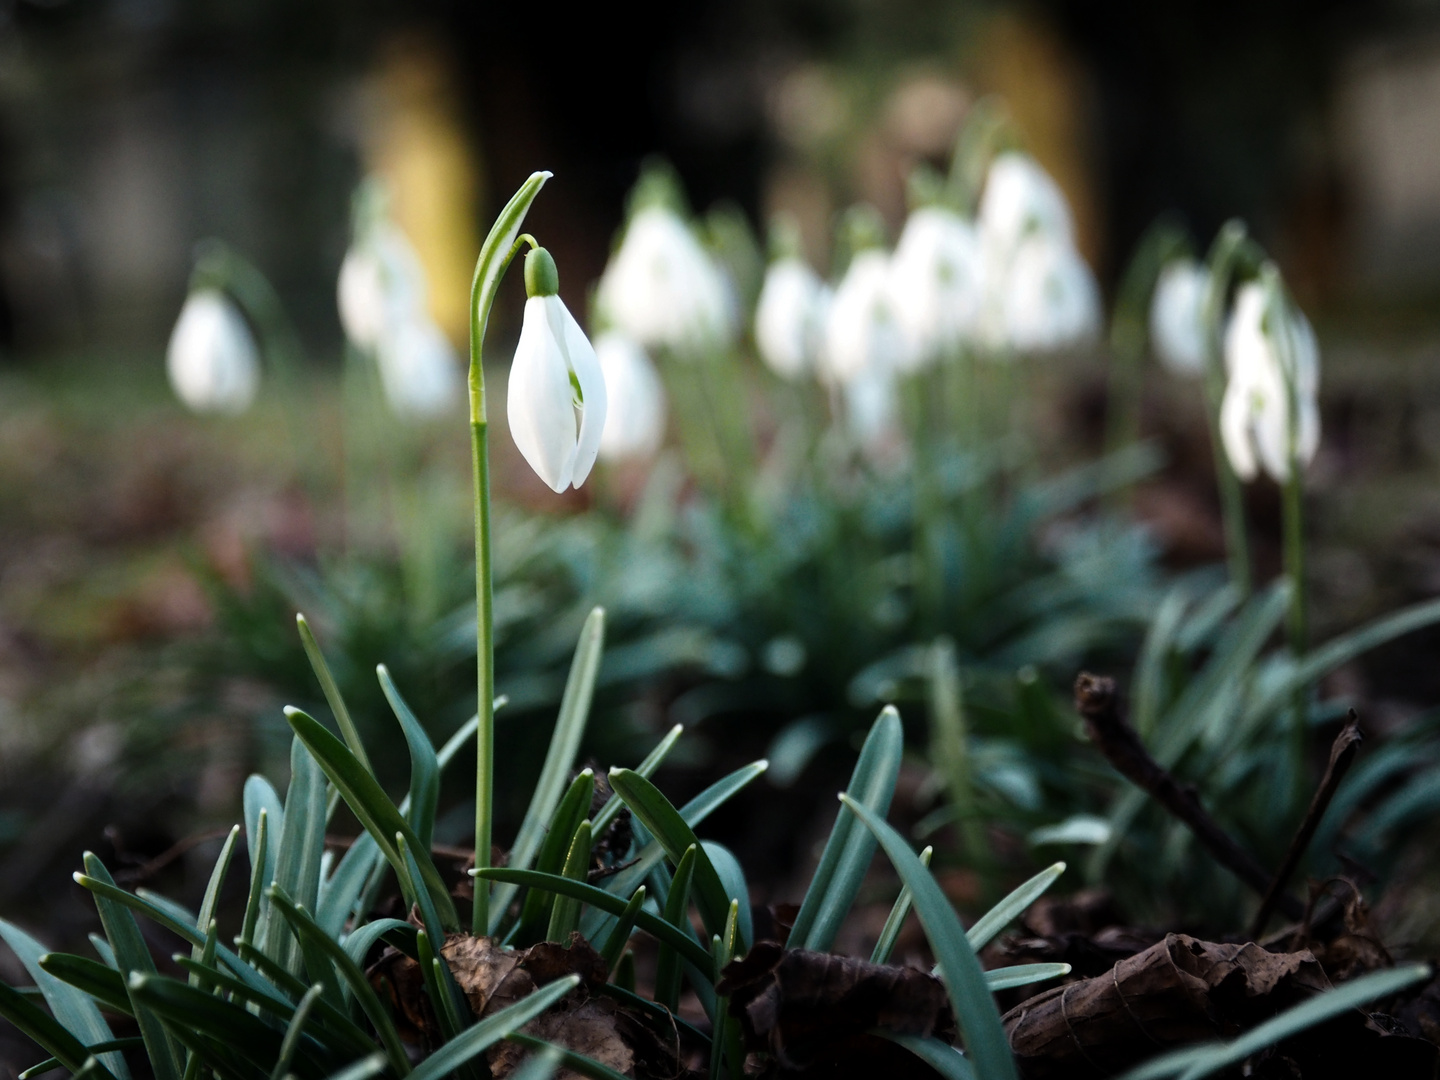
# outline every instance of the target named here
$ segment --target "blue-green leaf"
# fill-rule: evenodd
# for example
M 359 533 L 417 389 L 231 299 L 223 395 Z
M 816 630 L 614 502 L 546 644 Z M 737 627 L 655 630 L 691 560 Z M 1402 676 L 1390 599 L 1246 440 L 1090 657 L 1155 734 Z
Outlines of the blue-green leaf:
M 440 789 L 440 771 L 437 754 L 430 738 L 396 688 L 385 665 L 380 663 L 376 670 L 382 690 L 400 725 L 410 754 L 411 771 L 408 820 L 423 849 L 428 850 L 432 842 L 434 824 Z
M 416 1080 L 441 1080 L 483 1052 L 496 1042 L 522 1027 L 557 1002 L 580 983 L 578 976 L 569 975 L 550 983 L 517 1002 L 472 1026 L 434 1052 L 410 1074 Z
M 977 952 L 983 949 L 995 936 L 1039 898 L 1066 870 L 1065 862 L 1057 862 L 1025 882 L 995 905 L 971 927 L 967 934 L 971 947 Z

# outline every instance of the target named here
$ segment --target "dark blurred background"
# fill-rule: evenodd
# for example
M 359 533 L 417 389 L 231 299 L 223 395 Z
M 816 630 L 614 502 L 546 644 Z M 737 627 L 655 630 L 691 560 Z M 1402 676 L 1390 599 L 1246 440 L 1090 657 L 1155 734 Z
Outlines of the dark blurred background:
M 185 286 L 191 244 L 207 234 L 226 237 L 271 273 L 321 353 L 338 351 L 332 281 L 346 242 L 349 191 L 365 171 L 383 175 L 431 273 L 437 317 L 458 332 L 479 222 L 532 167 L 550 167 L 558 177 L 536 214 L 577 295 L 600 268 L 642 156 L 659 150 L 674 160 L 699 206 L 734 198 L 757 219 L 782 206 L 799 212 L 813 256 L 824 260 L 833 209 L 866 198 L 899 222 L 905 175 L 918 159 L 942 159 L 968 105 L 987 91 L 1004 94 L 1039 159 L 1058 176 L 1076 206 L 1084 247 L 1109 285 L 1137 236 L 1160 210 L 1179 210 L 1203 245 L 1227 216 L 1247 217 L 1310 305 L 1332 312 L 1382 295 L 1411 304 L 1432 294 L 1440 275 L 1440 47 L 1433 2 L 942 3 L 937 0 L 768 0 L 625 5 L 127 0 L 6 0 L 0 7 L 0 346 L 8 360 L 96 346 L 153 350 L 164 341 Z

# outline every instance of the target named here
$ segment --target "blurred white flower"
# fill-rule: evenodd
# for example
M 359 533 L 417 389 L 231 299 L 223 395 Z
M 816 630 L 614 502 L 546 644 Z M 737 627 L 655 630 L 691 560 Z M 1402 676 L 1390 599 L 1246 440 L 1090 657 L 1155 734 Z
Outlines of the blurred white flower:
M 667 348 L 683 355 L 728 341 L 734 329 L 737 302 L 728 278 L 678 215 L 664 206 L 653 205 L 638 210 L 630 220 L 618 250 L 614 253 L 598 285 L 597 303 L 611 323 L 645 348 Z
M 541 247 L 528 254 L 525 269 L 528 298 L 524 310 L 522 328 L 509 378 L 507 405 L 508 420 L 515 443 L 536 473 L 556 492 L 580 486 L 589 475 L 597 456 L 606 421 L 607 401 L 605 381 L 594 348 L 557 294 L 558 278 L 551 256 Z
M 1224 348 L 1228 380 L 1219 419 L 1222 442 L 1235 473 L 1244 480 L 1254 479 L 1261 466 L 1275 480 L 1283 483 L 1290 477 L 1290 444 L 1293 432 L 1295 460 L 1302 466 L 1310 463 L 1318 449 L 1320 432 L 1318 401 L 1319 353 L 1314 333 L 1304 314 L 1277 295 L 1273 299 L 1264 284 L 1251 281 L 1237 291 L 1234 309 L 1226 330 Z M 1293 387 L 1295 409 L 1292 415 L 1290 391 Z
M 193 291 L 187 298 L 171 335 L 167 351 L 167 370 L 173 389 L 187 407 L 196 412 L 213 412 L 234 415 L 244 412 L 252 402 L 257 391 L 260 373 L 257 349 L 246 321 L 232 301 L 218 289 L 206 288 Z
M 920 208 L 909 217 L 890 262 L 890 288 L 894 312 L 907 346 L 900 360 L 910 368 L 921 368 L 958 349 L 972 338 L 984 295 L 980 246 L 975 228 L 957 213 L 940 207 Z
M 1210 277 L 1205 267 L 1191 257 L 1168 262 L 1160 272 L 1152 297 L 1149 317 L 1151 339 L 1156 355 L 1167 368 L 1177 375 L 1190 376 L 1202 374 L 1205 366 L 1204 304 Z
M 1072 347 L 1094 338 L 1100 330 L 1101 308 L 1098 287 L 1088 265 L 1068 242 L 1037 233 L 1022 241 L 1011 262 L 1002 301 L 1002 324 L 1006 344 L 1019 352 L 1048 352 Z
M 770 264 L 758 299 L 755 318 L 755 339 L 760 356 L 772 370 L 786 379 L 799 378 L 814 367 L 821 343 L 826 312 L 830 298 L 828 288 L 804 260 L 797 257 L 785 257 Z
M 1025 237 L 1036 232 L 1073 244 L 1073 227 L 1070 209 L 1063 193 L 1052 177 L 1027 154 L 1012 151 L 998 154 L 990 164 L 978 211 L 979 228 L 984 246 L 1001 254 L 1015 251 Z
M 843 385 L 846 425 L 852 436 L 871 452 L 883 451 L 899 441 L 901 431 L 897 379 L 894 369 L 883 365 L 875 365 L 863 370 Z
M 891 374 L 905 365 L 905 343 L 895 316 L 890 289 L 890 259 L 880 249 L 865 249 L 855 255 L 835 292 L 826 317 L 823 348 L 820 355 L 819 373 L 828 381 L 843 385 L 865 372 L 878 369 Z
M 377 344 L 375 355 L 387 401 L 398 415 L 409 418 L 428 418 L 441 415 L 461 398 L 461 377 L 451 343 L 437 324 L 427 317 L 421 315 L 387 326 Z
M 609 330 L 599 335 L 593 346 L 603 378 L 607 402 L 606 417 L 599 445 L 599 457 L 608 461 L 654 456 L 663 441 L 666 422 L 666 400 L 660 376 L 644 350 L 623 334 Z
M 371 207 L 369 215 L 358 224 L 356 238 L 343 260 L 337 284 L 337 302 L 342 327 L 353 346 L 376 359 L 386 400 L 393 412 L 404 419 L 419 419 L 437 417 L 461 399 L 461 380 L 456 355 L 447 337 L 431 317 L 427 308 L 427 288 L 422 263 L 405 234 Z

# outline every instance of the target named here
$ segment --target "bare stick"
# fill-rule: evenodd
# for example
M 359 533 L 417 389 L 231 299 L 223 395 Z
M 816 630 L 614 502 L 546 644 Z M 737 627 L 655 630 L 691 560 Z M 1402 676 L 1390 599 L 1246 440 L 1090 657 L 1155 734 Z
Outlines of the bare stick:
M 1075 703 L 1091 739 L 1117 770 L 1148 793 L 1169 812 L 1186 825 L 1216 860 L 1259 894 L 1265 895 L 1271 876 L 1258 861 L 1235 842 L 1214 820 L 1203 807 L 1193 789 L 1182 785 L 1150 755 L 1137 734 L 1121 714 L 1118 696 L 1113 679 L 1081 672 L 1075 684 Z M 1298 899 L 1281 894 L 1275 903 L 1287 916 L 1298 920 L 1304 915 L 1304 907 Z
M 1251 925 L 1250 935 L 1253 940 L 1262 932 L 1285 888 L 1314 836 L 1319 824 L 1353 761 L 1363 740 L 1357 715 L 1352 708 L 1347 722 L 1333 742 L 1328 765 L 1321 782 L 1280 866 L 1271 882 Z

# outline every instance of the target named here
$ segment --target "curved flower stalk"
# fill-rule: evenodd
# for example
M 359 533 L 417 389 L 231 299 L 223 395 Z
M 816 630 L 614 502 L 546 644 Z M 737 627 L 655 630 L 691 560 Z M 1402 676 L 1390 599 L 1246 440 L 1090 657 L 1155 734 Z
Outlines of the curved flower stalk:
M 618 332 L 608 330 L 595 338 L 594 349 L 603 379 L 607 404 L 605 421 L 599 444 L 599 458 L 609 461 L 651 457 L 658 451 L 664 438 L 667 414 L 665 394 L 660 377 L 649 357 L 637 344 Z
M 1227 455 L 1237 475 L 1247 481 L 1255 478 L 1261 468 L 1282 485 L 1312 460 L 1318 448 L 1320 430 L 1318 406 L 1318 346 L 1308 319 L 1282 295 L 1277 286 L 1256 281 L 1241 285 L 1225 335 L 1224 352 L 1228 379 L 1220 413 L 1220 429 Z
M 1206 358 L 1204 308 L 1209 276 L 1205 267 L 1192 257 L 1171 260 L 1161 270 L 1153 292 L 1149 314 L 1150 335 L 1154 352 L 1163 365 L 1174 374 L 1185 377 L 1198 377 L 1204 373 Z
M 247 410 L 253 401 L 259 385 L 260 367 L 257 347 L 244 317 L 234 302 L 220 290 L 212 287 L 201 287 L 191 292 L 184 304 L 169 341 L 167 351 L 167 371 L 172 387 L 182 402 L 194 412 L 237 415 Z
M 815 369 L 831 299 L 830 290 L 810 266 L 799 255 L 787 255 L 772 262 L 767 270 L 757 304 L 754 329 L 756 345 L 761 358 L 775 373 L 788 380 L 796 380 Z
M 456 402 L 460 389 L 454 349 L 427 311 L 427 282 L 418 256 L 404 233 L 385 216 L 383 194 L 376 180 L 365 182 L 356 194 L 352 244 L 342 263 L 337 282 L 337 301 L 341 324 L 351 344 L 376 360 L 388 405 L 401 417 L 419 419 L 440 415 Z
M 906 370 L 918 370 L 956 352 L 973 339 L 984 295 L 984 267 L 977 230 L 968 220 L 943 206 L 927 206 L 916 210 L 909 216 L 890 263 L 890 287 L 894 313 L 907 347 L 901 355 Z
M 594 349 L 558 294 L 558 272 L 547 250 L 536 246 L 525 258 L 525 280 L 527 292 L 522 328 L 510 373 L 507 404 L 508 420 L 516 445 L 536 473 L 557 493 L 580 487 L 592 469 L 598 453 L 606 420 L 607 395 L 605 381 Z
M 644 347 L 668 349 L 684 357 L 727 343 L 733 335 L 736 301 L 728 279 L 677 212 L 667 206 L 655 204 L 639 207 L 628 221 L 621 244 L 607 265 L 598 287 L 597 304 L 609 322 Z

